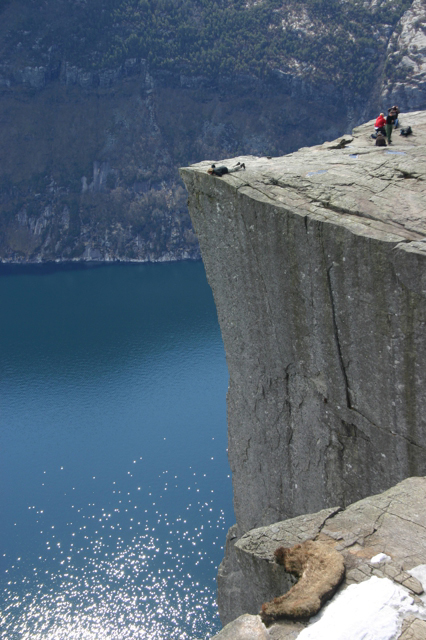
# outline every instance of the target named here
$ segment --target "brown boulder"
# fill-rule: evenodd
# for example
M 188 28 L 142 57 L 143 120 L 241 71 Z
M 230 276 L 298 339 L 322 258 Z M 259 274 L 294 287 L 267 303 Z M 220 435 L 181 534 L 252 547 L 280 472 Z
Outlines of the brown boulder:
M 288 592 L 262 605 L 261 617 L 266 624 L 280 618 L 308 618 L 316 614 L 323 604 L 332 597 L 344 577 L 345 571 L 343 556 L 338 552 L 325 543 L 314 541 L 307 541 L 290 548 L 279 547 L 275 552 L 276 562 L 282 565 L 287 572 L 297 576 L 299 580 Z

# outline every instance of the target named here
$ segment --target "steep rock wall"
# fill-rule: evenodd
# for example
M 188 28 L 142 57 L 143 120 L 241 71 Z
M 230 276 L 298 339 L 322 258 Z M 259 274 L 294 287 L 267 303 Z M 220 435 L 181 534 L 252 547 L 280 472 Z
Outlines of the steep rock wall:
M 381 99 L 391 104 L 398 104 L 401 109 L 405 110 L 424 109 L 426 104 L 426 84 L 425 80 L 426 62 L 426 37 L 425 30 L 426 6 L 423 0 L 414 0 L 411 6 L 404 14 L 398 24 L 398 28 L 394 32 L 389 40 L 387 48 L 387 57 L 385 63 L 385 76 L 382 87 Z
M 391 151 L 374 147 L 370 137 L 372 124 L 355 130 L 351 145 L 328 144 L 279 158 L 244 158 L 248 170 L 220 178 L 208 176 L 206 163 L 181 171 L 190 195 L 190 212 L 215 298 L 227 356 L 230 379 L 228 399 L 229 458 L 232 470 L 237 527 L 230 532 L 226 558 L 220 574 L 219 602 L 224 623 L 242 612 L 241 585 L 232 545 L 247 530 L 339 504 L 343 506 L 386 489 L 408 476 L 426 474 L 426 398 L 425 389 L 426 353 L 424 330 L 426 319 L 426 223 L 424 194 L 426 119 L 424 112 L 402 116 L 402 124 L 411 124 L 416 134 L 411 140 L 399 139 Z

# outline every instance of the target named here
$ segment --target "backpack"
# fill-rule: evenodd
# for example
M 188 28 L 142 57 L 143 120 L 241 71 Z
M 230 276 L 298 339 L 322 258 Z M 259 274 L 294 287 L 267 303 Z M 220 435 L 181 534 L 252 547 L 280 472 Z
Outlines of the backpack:
M 409 127 L 403 128 L 400 131 L 400 135 L 407 137 L 408 136 L 412 134 L 412 130 L 411 126 L 407 126 Z

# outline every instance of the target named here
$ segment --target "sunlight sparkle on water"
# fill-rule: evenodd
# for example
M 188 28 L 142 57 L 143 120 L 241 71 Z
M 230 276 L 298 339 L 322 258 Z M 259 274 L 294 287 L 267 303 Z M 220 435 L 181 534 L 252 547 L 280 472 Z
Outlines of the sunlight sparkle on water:
M 206 577 L 212 573 L 210 565 L 205 573 L 202 566 L 214 564 L 209 553 L 214 545 L 220 545 L 225 536 L 224 512 L 214 502 L 214 491 L 204 485 L 208 474 L 202 474 L 203 482 L 199 485 L 196 472 L 188 470 L 192 486 L 181 486 L 178 476 L 169 477 L 167 470 L 159 478 L 162 482 L 155 493 L 151 487 L 141 487 L 138 479 L 129 480 L 133 473 L 128 473 L 124 483 L 112 482 L 106 506 L 94 503 L 72 504 L 66 531 L 59 534 L 45 518 L 44 510 L 32 505 L 28 507 L 38 522 L 45 551 L 31 567 L 28 563 L 22 571 L 20 556 L 6 570 L 9 579 L 3 594 L 2 638 L 26 640 L 90 640 L 139 638 L 151 640 L 207 638 L 219 628 L 215 603 L 216 585 Z M 175 492 L 184 514 L 172 516 L 161 509 L 165 491 Z M 182 489 L 189 493 L 187 505 L 181 503 Z
M 3 491 L 0 534 L 1 640 L 109 639 L 205 640 L 220 630 L 216 604 L 216 572 L 222 557 L 226 530 L 233 521 L 231 486 L 226 451 L 226 395 L 228 372 L 213 299 L 201 262 L 157 265 L 109 266 L 91 269 L 0 272 L 0 472 Z

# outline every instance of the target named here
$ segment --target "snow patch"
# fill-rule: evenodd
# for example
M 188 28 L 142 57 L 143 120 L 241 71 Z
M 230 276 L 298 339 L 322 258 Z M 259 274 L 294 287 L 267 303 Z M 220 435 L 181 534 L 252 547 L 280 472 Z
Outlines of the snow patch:
M 384 553 L 380 553 L 371 558 L 370 563 L 373 564 L 377 564 L 382 562 L 386 562 L 391 560 L 391 557 Z
M 422 585 L 425 591 L 422 595 L 419 596 L 419 597 L 423 604 L 423 606 L 419 608 L 419 612 L 418 617 L 426 621 L 426 565 L 424 564 L 413 568 L 414 569 L 407 570 L 407 574 L 408 573 L 419 581 Z
M 379 578 L 375 576 L 359 584 L 351 585 L 334 598 L 321 614 L 312 619 L 313 623 L 299 634 L 299 640 L 396 640 L 399 635 L 404 617 L 408 614 L 418 614 L 418 608 L 404 589 L 387 578 Z
M 423 565 L 419 565 L 410 570 L 407 570 L 407 574 L 408 573 L 414 577 L 421 582 L 422 586 L 426 591 L 426 566 L 424 563 Z

